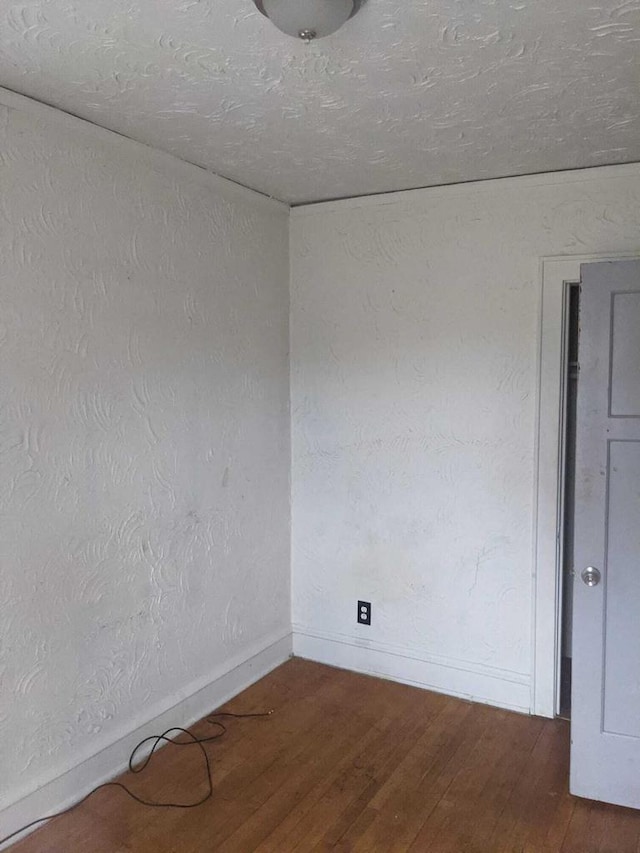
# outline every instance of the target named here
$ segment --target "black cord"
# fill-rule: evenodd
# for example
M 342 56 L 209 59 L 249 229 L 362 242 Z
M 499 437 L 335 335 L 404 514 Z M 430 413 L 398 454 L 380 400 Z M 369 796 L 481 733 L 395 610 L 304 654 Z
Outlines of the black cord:
M 103 783 L 95 787 L 81 799 L 66 809 L 34 820 L 0 839 L 0 847 L 16 836 L 41 823 L 66 814 L 80 806 L 97 792 L 105 788 L 114 787 L 121 789 L 131 798 L 142 805 L 150 807 L 182 809 L 197 808 L 213 796 L 213 781 L 209 757 L 203 745 L 221 738 L 227 730 L 224 724 L 213 718 L 218 717 L 247 718 L 267 717 L 273 714 L 272 710 L 267 712 L 242 714 L 227 712 L 216 712 L 205 719 L 218 728 L 218 732 L 208 737 L 198 738 L 190 730 L 179 727 L 171 727 L 161 734 L 146 737 L 136 745 L 129 758 L 128 766 L 131 773 L 140 773 L 147 767 L 160 743 L 164 741 L 175 746 L 198 746 L 203 757 L 208 789 L 205 795 L 195 802 L 186 803 L 161 802 L 145 800 L 134 793 L 122 783 L 116 781 Z M 149 742 L 154 742 L 150 752 L 142 762 L 135 767 L 135 757 L 141 748 Z M 181 741 L 175 740 L 167 736 L 173 732 L 177 732 L 181 735 L 185 735 L 191 740 Z

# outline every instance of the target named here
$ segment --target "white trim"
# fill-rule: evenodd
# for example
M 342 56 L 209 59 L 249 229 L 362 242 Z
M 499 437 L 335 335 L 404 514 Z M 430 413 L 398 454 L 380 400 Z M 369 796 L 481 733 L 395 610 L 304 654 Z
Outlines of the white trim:
M 533 590 L 532 595 L 532 637 L 531 709 L 534 714 L 547 717 L 555 716 L 558 698 L 558 650 L 560 639 L 561 581 L 561 546 L 562 514 L 564 391 L 563 371 L 565 356 L 565 303 L 566 283 L 580 281 L 580 267 L 582 263 L 635 258 L 638 252 L 614 254 L 543 258 L 541 262 L 541 305 L 538 392 L 538 421 L 536 451 Z
M 64 809 L 78 801 L 96 786 L 122 773 L 127 767 L 129 756 L 136 744 L 146 737 L 160 733 L 174 725 L 188 727 L 228 701 L 288 659 L 292 653 L 292 635 L 288 630 L 265 638 L 260 645 L 245 652 L 244 656 L 229 661 L 222 672 L 220 668 L 210 675 L 208 682 L 185 695 L 190 688 L 185 688 L 182 697 L 171 706 L 171 700 L 155 707 L 149 710 L 143 723 L 132 723 L 126 734 L 117 734 L 105 747 L 98 746 L 92 754 L 77 761 L 74 766 L 40 786 L 0 812 L 0 838 L 35 819 Z M 10 842 L 16 844 L 17 837 Z
M 322 631 L 302 625 L 293 625 L 293 653 L 297 656 L 357 672 L 368 674 L 474 701 L 521 712 L 528 713 L 530 694 L 529 675 L 462 660 L 431 654 L 421 649 L 372 641 L 362 637 Z
M 602 180 L 626 180 L 640 177 L 640 163 L 633 163 L 583 168 L 553 172 L 545 172 L 516 176 L 509 176 L 444 185 L 427 186 L 401 191 L 391 191 L 383 193 L 322 202 L 322 201 L 297 204 L 291 208 L 290 215 L 294 218 L 302 216 L 318 215 L 355 209 L 396 205 L 414 204 L 418 194 L 423 194 L 425 199 L 448 198 L 462 195 L 466 197 L 471 193 L 487 194 L 503 192 L 508 189 L 518 192 L 525 188 L 543 187 Z

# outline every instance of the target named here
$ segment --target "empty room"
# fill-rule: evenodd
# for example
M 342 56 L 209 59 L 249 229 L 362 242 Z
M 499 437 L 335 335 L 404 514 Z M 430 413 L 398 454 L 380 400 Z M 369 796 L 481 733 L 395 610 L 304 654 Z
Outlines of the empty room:
M 0 848 L 17 853 L 309 853 L 322 850 L 434 853 L 640 853 L 640 70 L 639 0 L 7 0 L 0 7 Z

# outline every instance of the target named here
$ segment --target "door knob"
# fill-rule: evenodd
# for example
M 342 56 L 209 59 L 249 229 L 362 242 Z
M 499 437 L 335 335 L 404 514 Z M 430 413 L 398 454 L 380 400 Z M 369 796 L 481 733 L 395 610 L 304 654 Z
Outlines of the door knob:
M 592 566 L 588 566 L 581 572 L 581 577 L 583 581 L 587 586 L 592 587 L 598 585 L 601 579 L 601 572 L 596 568 Z

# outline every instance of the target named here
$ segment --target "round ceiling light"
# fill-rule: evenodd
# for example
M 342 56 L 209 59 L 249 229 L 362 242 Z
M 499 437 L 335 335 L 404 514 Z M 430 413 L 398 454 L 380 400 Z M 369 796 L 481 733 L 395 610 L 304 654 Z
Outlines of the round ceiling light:
M 364 0 L 254 0 L 255 5 L 261 13 L 270 19 L 275 26 L 285 34 L 299 38 L 307 42 L 329 35 L 337 30 L 359 10 Z

